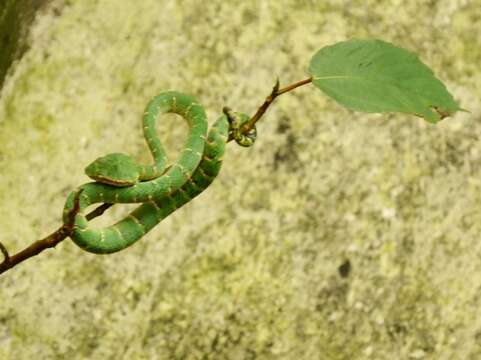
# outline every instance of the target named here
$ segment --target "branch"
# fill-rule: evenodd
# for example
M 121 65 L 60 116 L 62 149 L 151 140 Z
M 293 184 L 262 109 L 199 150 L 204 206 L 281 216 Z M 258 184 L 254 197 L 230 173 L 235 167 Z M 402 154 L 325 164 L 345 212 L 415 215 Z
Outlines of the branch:
M 279 89 L 280 83 L 278 77 L 272 90 L 271 95 L 267 96 L 263 104 L 259 107 L 254 116 L 249 119 L 242 127 L 241 130 L 243 134 L 247 134 L 251 129 L 253 129 L 256 123 L 262 116 L 266 111 L 270 105 L 271 105 L 275 98 L 298 87 L 312 82 L 312 77 L 295 83 L 294 83 L 283 88 Z M 234 139 L 229 137 L 228 142 Z
M 4 245 L 0 241 L 0 249 L 4 257 L 4 261 L 0 265 L 0 275 L 21 262 L 38 254 L 48 248 L 55 247 L 58 243 L 62 241 L 67 237 L 71 235 L 74 229 L 74 220 L 79 211 L 79 197 L 82 190 L 81 190 L 75 195 L 74 202 L 74 206 L 68 216 L 69 221 L 57 230 L 43 239 L 35 241 L 35 242 L 23 250 L 12 256 L 10 256 Z M 90 220 L 103 214 L 113 204 L 105 203 L 100 206 L 87 215 L 86 218 Z
M 71 235 L 74 229 L 74 220 L 79 211 L 79 197 L 82 189 L 75 195 L 74 202 L 74 206 L 68 215 L 68 222 L 62 226 L 57 230 L 43 239 L 38 240 L 23 250 L 12 256 L 10 256 L 5 246 L 0 241 L 0 250 L 4 257 L 3 261 L 0 265 L 0 275 L 21 262 L 38 254 L 48 248 L 55 247 L 58 243 L 62 241 L 67 237 Z M 242 126 L 241 130 L 245 135 L 251 130 L 273 102 L 276 97 L 292 90 L 298 87 L 312 82 L 312 77 L 307 79 L 297 82 L 280 89 L 279 79 L 277 79 L 270 95 L 266 97 L 265 101 L 258 109 L 254 116 L 251 118 Z M 91 212 L 86 216 L 87 220 L 100 216 L 109 208 L 114 204 L 108 203 L 104 203 Z M 230 136 L 229 141 L 234 140 Z

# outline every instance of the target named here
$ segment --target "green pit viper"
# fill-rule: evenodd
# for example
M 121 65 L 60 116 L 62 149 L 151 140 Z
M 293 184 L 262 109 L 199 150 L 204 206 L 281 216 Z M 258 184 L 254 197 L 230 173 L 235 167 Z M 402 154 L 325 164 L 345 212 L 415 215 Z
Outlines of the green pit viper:
M 143 118 L 143 133 L 154 160 L 154 165 L 139 165 L 130 156 L 120 153 L 113 153 L 97 159 L 85 168 L 86 174 L 95 181 L 81 185 L 70 193 L 64 207 L 63 220 L 66 224 L 74 205 L 76 195 L 81 191 L 78 197 L 79 210 L 74 219 L 73 231 L 70 236 L 77 245 L 88 252 L 103 254 L 117 252 L 131 245 L 143 236 L 163 219 L 199 194 L 208 187 L 219 173 L 226 144 L 229 139 L 234 139 L 240 146 L 251 146 L 257 137 L 255 127 L 245 134 L 241 132 L 241 126 L 249 120 L 249 116 L 242 113 L 228 111 L 217 119 L 207 134 L 207 118 L 203 107 L 191 96 L 175 91 L 168 91 L 155 96 L 146 106 Z M 189 134 L 179 158 L 171 166 L 166 166 L 166 153 L 155 131 L 155 121 L 161 113 L 175 113 L 185 119 L 189 127 Z M 93 203 L 143 203 L 121 220 L 108 227 L 101 229 L 91 228 L 85 214 L 85 209 Z

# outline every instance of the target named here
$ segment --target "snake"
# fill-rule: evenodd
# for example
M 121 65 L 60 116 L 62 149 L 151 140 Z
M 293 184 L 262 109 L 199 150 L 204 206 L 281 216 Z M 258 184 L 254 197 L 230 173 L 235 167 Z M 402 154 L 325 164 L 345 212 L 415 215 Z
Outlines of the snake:
M 249 120 L 249 116 L 226 108 L 223 115 L 219 117 L 209 129 L 205 110 L 193 96 L 175 91 L 167 91 L 154 96 L 148 103 L 142 116 L 143 134 L 154 161 L 152 165 L 140 165 L 129 155 L 121 153 L 112 153 L 96 159 L 85 168 L 85 174 L 95 181 L 81 185 L 69 193 L 63 211 L 63 221 L 66 225 L 74 208 L 78 205 L 73 222 L 73 228 L 69 236 L 82 250 L 97 254 L 110 254 L 129 247 L 151 230 L 162 220 L 205 190 L 219 174 L 227 142 L 232 139 L 244 147 L 253 146 L 258 132 L 254 126 L 246 132 L 241 131 L 242 126 Z M 155 126 L 158 116 L 165 113 L 177 114 L 187 122 L 189 129 L 189 134 L 178 159 L 167 167 L 166 163 L 166 152 L 156 133 Z M 96 203 L 140 203 L 140 205 L 119 221 L 107 227 L 99 229 L 91 227 L 85 213 L 86 207 Z

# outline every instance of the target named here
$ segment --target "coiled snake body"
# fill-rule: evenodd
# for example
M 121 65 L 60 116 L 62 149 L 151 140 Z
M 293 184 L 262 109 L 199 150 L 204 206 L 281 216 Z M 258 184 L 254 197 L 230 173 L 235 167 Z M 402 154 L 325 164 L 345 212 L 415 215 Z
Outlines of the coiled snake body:
M 154 159 L 154 164 L 147 166 L 138 165 L 127 154 L 113 153 L 97 159 L 85 169 L 87 175 L 96 181 L 82 185 L 70 193 L 65 204 L 63 216 L 64 222 L 68 222 L 68 215 L 73 208 L 75 195 L 81 190 L 79 197 L 79 210 L 74 219 L 74 228 L 71 239 L 84 250 L 94 253 L 103 254 L 117 252 L 133 244 L 163 219 L 199 194 L 208 187 L 219 173 L 226 144 L 230 136 L 242 146 L 249 146 L 254 143 L 256 136 L 255 128 L 245 135 L 240 132 L 240 128 L 250 118 L 244 114 L 231 112 L 229 116 L 223 115 L 217 119 L 207 134 L 207 123 L 205 111 L 192 97 L 179 92 L 169 91 L 157 95 L 148 104 L 143 115 L 143 126 L 144 136 Z M 171 166 L 166 167 L 166 156 L 165 151 L 155 131 L 155 121 L 160 113 L 174 113 L 183 117 L 189 125 L 190 132 L 180 157 Z M 84 212 L 90 204 L 101 203 L 143 203 L 122 220 L 104 229 L 91 229 Z

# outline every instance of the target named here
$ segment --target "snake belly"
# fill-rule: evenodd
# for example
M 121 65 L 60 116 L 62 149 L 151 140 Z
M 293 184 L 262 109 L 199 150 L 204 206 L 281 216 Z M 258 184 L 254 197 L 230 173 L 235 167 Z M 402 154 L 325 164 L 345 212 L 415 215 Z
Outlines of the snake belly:
M 64 223 L 68 220 L 68 214 L 73 207 L 74 198 L 78 191 L 82 190 L 79 199 L 79 211 L 74 218 L 74 230 L 70 237 L 78 246 L 87 251 L 98 254 L 106 254 L 119 251 L 133 244 L 163 219 L 199 194 L 209 186 L 220 171 L 221 163 L 229 133 L 229 119 L 224 115 L 217 119 L 205 138 L 207 123 L 204 110 L 192 97 L 176 92 L 167 92 L 159 95 L 150 102 L 144 114 L 144 132 L 155 162 L 151 169 L 143 172 L 147 179 L 157 172 L 164 171 L 165 161 L 165 152 L 153 131 L 146 131 L 146 118 L 152 126 L 152 120 L 159 113 L 173 112 L 182 116 L 188 123 L 191 130 L 180 158 L 161 175 L 152 180 L 144 181 L 132 186 L 122 188 L 98 182 L 86 183 L 70 193 L 64 208 Z M 104 229 L 94 229 L 90 227 L 84 211 L 89 205 L 100 202 L 109 203 L 143 203 L 120 221 Z

